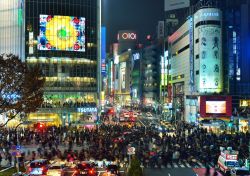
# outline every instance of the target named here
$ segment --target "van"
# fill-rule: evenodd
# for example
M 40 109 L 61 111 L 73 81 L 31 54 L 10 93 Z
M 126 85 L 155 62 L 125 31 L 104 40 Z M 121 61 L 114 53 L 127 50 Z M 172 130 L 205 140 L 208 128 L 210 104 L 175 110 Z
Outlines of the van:
M 229 174 L 232 169 L 235 168 L 240 167 L 238 160 L 238 153 L 235 151 L 231 152 L 233 151 L 222 151 L 221 154 L 218 159 L 218 162 L 217 162 L 219 170 L 226 174 Z

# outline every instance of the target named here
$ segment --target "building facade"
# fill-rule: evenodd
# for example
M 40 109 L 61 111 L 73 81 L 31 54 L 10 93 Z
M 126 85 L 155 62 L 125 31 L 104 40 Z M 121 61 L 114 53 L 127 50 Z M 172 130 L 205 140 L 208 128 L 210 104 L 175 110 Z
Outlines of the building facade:
M 168 48 L 169 55 L 168 59 L 169 63 L 169 72 L 171 79 L 170 83 L 171 83 L 173 101 L 174 115 L 175 120 L 185 120 L 191 122 L 196 122 L 199 117 L 206 118 L 216 117 L 219 118 L 229 118 L 230 114 L 231 108 L 228 104 L 230 104 L 231 99 L 224 95 L 225 93 L 223 77 L 222 40 L 222 11 L 215 7 L 211 6 L 209 7 L 204 7 L 196 9 L 193 14 L 189 16 L 187 21 L 175 32 L 168 38 Z M 201 106 L 201 101 L 205 96 L 207 109 Z M 214 104 L 210 106 L 208 101 L 213 101 Z M 208 112 L 209 107 L 213 110 Z M 228 106 L 227 111 L 223 110 Z M 217 107 L 221 107 L 218 110 Z
M 22 0 L 14 1 L 1 1 L 0 13 L 7 18 L 1 19 L 1 25 L 4 31 L 0 37 L 3 42 L 0 44 L 5 47 L 0 47 L 2 53 L 10 52 L 20 56 L 22 60 L 26 60 L 29 66 L 39 65 L 46 80 L 44 90 L 44 102 L 37 112 L 28 115 L 28 120 L 34 122 L 42 122 L 55 125 L 67 125 L 84 121 L 87 114 L 91 114 L 96 117 L 99 92 L 100 68 L 100 23 L 100 10 L 101 5 L 99 0 L 46 0 L 42 1 L 36 0 Z
M 42 70 L 42 74 L 46 79 L 44 98 L 44 103 L 38 112 L 29 115 L 29 119 L 33 121 L 48 121 L 53 123 L 65 125 L 76 122 L 83 121 L 87 113 L 97 113 L 97 94 L 98 74 L 97 70 L 98 66 L 98 42 L 97 37 L 100 27 L 98 21 L 98 1 L 88 0 L 81 1 L 79 0 L 61 2 L 57 0 L 43 1 L 37 1 L 25 0 L 25 41 L 30 41 L 25 47 L 25 56 L 27 61 L 30 65 L 39 64 Z
M 143 92 L 142 97 L 143 95 L 143 102 L 144 106 L 156 107 L 161 102 L 159 102 L 160 82 L 160 67 L 161 55 L 160 57 L 161 52 L 161 48 L 162 47 L 157 44 L 152 44 L 143 48 L 142 59 L 142 68 L 141 70 L 143 83 L 142 81 L 143 86 L 142 90 Z
M 239 130 L 245 132 L 249 129 L 250 105 L 250 80 L 249 76 L 250 72 L 249 68 L 250 60 L 250 55 L 248 47 L 250 43 L 249 44 L 250 32 L 250 24 L 249 20 L 250 12 L 250 2 L 246 0 L 232 1 L 226 0 L 223 7 L 222 5 L 224 14 L 223 18 L 224 30 L 224 36 L 223 34 L 224 42 L 224 50 L 223 55 L 225 59 L 225 76 L 224 80 L 226 84 L 226 88 L 232 97 L 233 115 L 235 124 L 237 124 Z
M 0 1 L 0 13 L 2 17 L 0 20 L 0 25 L 1 29 L 0 38 L 1 42 L 0 47 L 0 53 L 3 54 L 5 53 L 8 54 L 12 53 L 18 56 L 24 61 L 25 55 L 24 51 L 25 43 L 24 33 L 25 27 L 25 22 L 24 18 L 25 16 L 24 5 L 25 7 L 24 1 L 8 0 L 10 1 Z

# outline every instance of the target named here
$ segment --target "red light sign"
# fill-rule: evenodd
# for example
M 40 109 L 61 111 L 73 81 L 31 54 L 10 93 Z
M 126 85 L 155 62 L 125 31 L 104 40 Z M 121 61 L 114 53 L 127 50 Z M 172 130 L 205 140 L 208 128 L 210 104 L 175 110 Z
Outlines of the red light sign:
M 136 40 L 137 38 L 137 37 L 136 33 L 122 33 L 121 35 L 122 39 L 126 40 L 130 39 L 128 40 Z

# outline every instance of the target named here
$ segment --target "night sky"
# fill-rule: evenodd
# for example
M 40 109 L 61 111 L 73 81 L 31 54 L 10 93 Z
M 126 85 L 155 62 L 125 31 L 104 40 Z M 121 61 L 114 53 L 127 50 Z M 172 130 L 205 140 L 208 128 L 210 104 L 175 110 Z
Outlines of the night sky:
M 116 41 L 116 35 L 119 30 L 133 30 L 137 31 L 139 38 L 139 43 L 143 43 L 147 34 L 155 34 L 156 30 L 156 26 L 159 20 L 164 20 L 164 0 L 103 0 L 103 11 L 102 18 L 103 16 L 102 22 L 107 28 L 107 46 L 112 43 Z

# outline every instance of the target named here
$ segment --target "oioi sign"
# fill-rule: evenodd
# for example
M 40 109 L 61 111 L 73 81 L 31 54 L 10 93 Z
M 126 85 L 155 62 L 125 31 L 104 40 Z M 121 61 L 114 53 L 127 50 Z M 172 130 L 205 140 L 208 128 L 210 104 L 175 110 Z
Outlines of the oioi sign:
M 135 32 L 129 31 L 122 31 L 124 32 L 119 32 L 118 36 L 118 40 L 136 40 L 137 38 L 137 34 Z
M 122 39 L 126 40 L 127 39 L 135 40 L 137 37 L 138 36 L 134 33 L 122 33 L 121 37 L 122 35 Z

